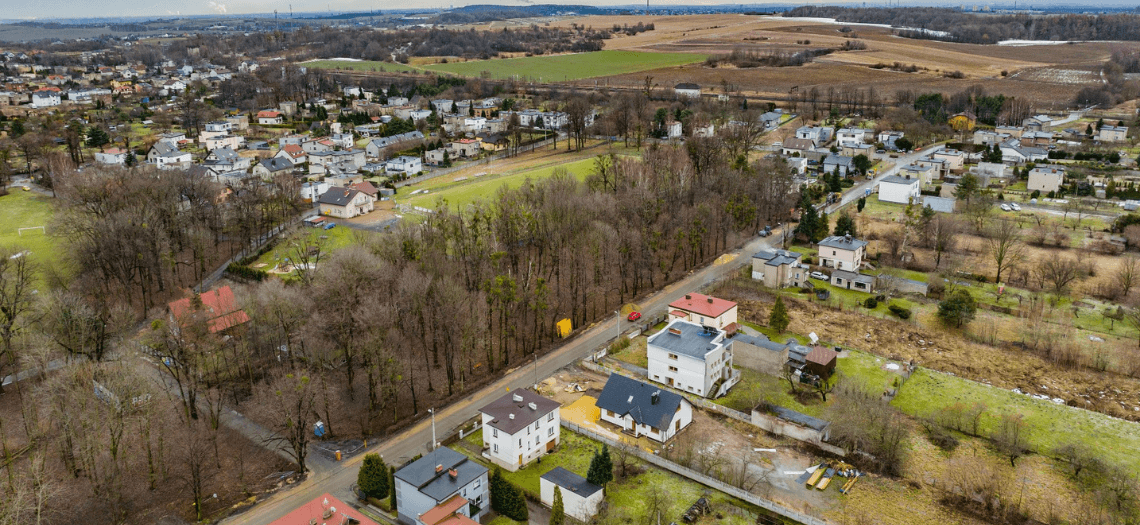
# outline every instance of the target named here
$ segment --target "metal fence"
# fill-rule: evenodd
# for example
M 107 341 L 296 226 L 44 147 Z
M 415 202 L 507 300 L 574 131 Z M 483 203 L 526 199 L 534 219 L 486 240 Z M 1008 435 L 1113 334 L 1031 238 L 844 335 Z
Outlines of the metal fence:
M 630 453 L 642 460 L 673 473 L 722 492 L 788 519 L 804 525 L 826 525 L 829 523 L 816 517 L 806 515 L 754 494 L 683 466 L 661 457 L 630 446 Z M 610 438 L 579 426 L 567 420 L 563 419 L 560 424 L 567 429 L 612 447 L 617 447 L 621 444 Z

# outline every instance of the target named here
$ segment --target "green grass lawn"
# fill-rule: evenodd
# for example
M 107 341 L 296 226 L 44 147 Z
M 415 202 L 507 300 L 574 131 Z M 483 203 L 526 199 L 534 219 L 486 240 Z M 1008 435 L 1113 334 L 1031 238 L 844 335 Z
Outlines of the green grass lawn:
M 319 69 L 347 70 L 380 72 L 384 71 L 389 72 L 423 72 L 420 69 L 403 64 L 398 63 L 374 61 L 321 60 L 313 60 L 315 61 L 305 62 L 299 65 L 310 68 Z
M 612 509 L 616 508 L 635 523 L 649 523 L 644 519 L 647 511 L 647 496 L 653 489 L 663 492 L 668 502 L 668 509 L 662 511 L 662 516 L 678 516 L 701 496 L 708 497 L 715 509 L 728 505 L 736 506 L 752 512 L 757 512 L 748 505 L 725 494 L 679 476 L 667 473 L 650 465 L 637 462 L 645 471 L 609 484 L 606 493 L 606 498 Z M 541 458 L 541 462 L 534 462 L 516 472 L 503 471 L 504 478 L 536 498 L 540 497 L 540 476 L 556 467 L 561 467 L 582 476 L 586 475 L 595 450 L 600 449 L 601 444 L 562 428 L 560 445 L 556 451 Z M 463 439 L 469 445 L 455 444 L 453 448 L 490 468 L 494 467 L 471 448 L 482 447 L 482 431 L 478 431 Z M 729 525 L 750 525 L 751 521 L 726 511 L 723 518 L 715 523 Z M 491 523 L 497 525 L 512 525 L 512 521 L 498 518 Z
M 1068 443 L 1082 443 L 1097 452 L 1102 459 L 1134 469 L 1140 468 L 1140 455 L 1135 453 L 1140 447 L 1140 425 L 1095 412 L 1074 408 L 924 369 L 920 369 L 905 383 L 892 403 L 905 413 L 918 417 L 926 417 L 938 409 L 959 402 L 970 404 L 981 401 L 989 408 L 982 420 L 980 434 L 990 435 L 999 423 L 1000 415 L 1008 413 L 1022 414 L 1028 427 L 1029 442 L 1036 452 L 1050 454 L 1057 446 Z
M 622 74 L 683 65 L 705 61 L 706 55 L 683 53 L 661 53 L 613 50 L 574 54 L 471 61 L 428 65 L 423 69 L 472 77 L 481 77 L 485 71 L 493 78 L 508 78 L 535 79 L 545 81 L 563 81 Z
M 537 181 L 550 177 L 557 168 L 564 168 L 579 180 L 584 180 L 593 168 L 595 159 L 585 159 L 563 164 L 558 164 L 510 174 L 490 174 L 477 178 L 471 178 L 455 183 L 452 176 L 443 176 L 437 184 L 402 188 L 396 199 L 398 203 L 433 209 L 441 199 L 454 209 L 460 209 L 480 199 L 491 199 L 502 186 L 512 189 L 520 187 L 528 178 Z M 409 195 L 412 191 L 428 189 L 430 193 L 424 194 Z
M 65 258 L 62 249 L 63 239 L 52 236 L 51 221 L 54 215 L 52 199 L 33 192 L 26 192 L 14 187 L 7 196 L 0 197 L 0 247 L 16 247 L 31 252 L 28 256 L 33 263 L 40 267 L 42 284 L 42 271 L 51 268 L 59 268 Z M 20 234 L 19 227 L 45 226 L 46 233 L 39 230 L 27 230 Z
M 322 244 L 322 258 L 327 257 L 331 252 L 352 244 L 357 244 L 362 237 L 376 235 L 372 232 L 352 229 L 343 225 L 339 225 L 330 230 L 325 230 L 318 228 L 303 227 L 293 232 L 286 238 L 275 244 L 272 249 L 259 257 L 253 266 L 268 271 L 292 257 L 296 246 L 303 240 L 311 243 L 318 242 Z M 262 264 L 266 266 L 258 266 Z

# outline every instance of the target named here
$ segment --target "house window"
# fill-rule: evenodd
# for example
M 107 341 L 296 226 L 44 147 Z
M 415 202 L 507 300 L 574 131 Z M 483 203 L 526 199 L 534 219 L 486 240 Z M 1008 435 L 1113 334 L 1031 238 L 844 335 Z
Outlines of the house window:
M 474 489 L 479 489 L 481 486 L 481 479 L 477 479 L 474 481 L 473 488 Z
M 498 430 L 493 428 L 492 431 L 492 436 L 495 438 L 499 437 L 498 436 Z
M 676 360 L 678 359 L 678 355 L 677 354 L 669 353 L 668 356 L 668 358 L 672 360 Z
M 538 421 L 536 421 L 534 426 L 536 431 L 537 430 L 539 429 L 540 422 Z
M 493 453 L 496 453 L 496 455 L 499 451 L 499 446 L 497 443 L 493 445 Z
M 548 422 L 553 421 L 554 416 L 553 413 L 554 412 L 552 412 L 548 414 L 548 418 L 547 420 Z
M 549 427 L 548 430 L 548 436 L 553 436 L 554 432 L 554 427 Z
M 669 369 L 670 372 L 677 372 L 678 370 L 678 368 L 673 366 L 670 366 Z
M 519 440 L 519 448 L 522 449 L 523 444 L 522 439 L 521 437 Z

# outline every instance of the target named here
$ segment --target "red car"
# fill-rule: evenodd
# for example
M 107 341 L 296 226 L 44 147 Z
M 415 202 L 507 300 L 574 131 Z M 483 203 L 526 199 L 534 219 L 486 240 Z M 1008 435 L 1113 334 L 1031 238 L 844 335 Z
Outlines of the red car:
M 632 311 L 627 317 L 628 321 L 635 321 L 641 318 L 641 313 L 636 311 Z

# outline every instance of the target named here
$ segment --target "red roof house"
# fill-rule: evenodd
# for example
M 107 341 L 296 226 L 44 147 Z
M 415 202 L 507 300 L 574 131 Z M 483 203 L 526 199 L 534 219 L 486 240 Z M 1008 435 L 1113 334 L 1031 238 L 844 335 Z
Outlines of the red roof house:
M 299 507 L 283 517 L 271 523 L 271 525 L 346 525 L 354 520 L 361 525 L 379 525 L 374 521 L 369 519 L 349 505 L 327 493 Z
M 682 319 L 705 326 L 711 326 L 721 329 L 733 331 L 737 322 L 737 303 L 697 293 L 688 293 L 683 298 L 670 303 L 669 321 L 676 319 Z
M 198 295 L 201 305 L 199 310 L 192 297 L 185 298 L 169 303 L 168 307 L 172 317 L 176 320 L 181 320 L 189 317 L 198 312 L 202 312 L 206 318 L 210 333 L 221 332 L 250 321 L 250 317 L 242 310 L 238 308 L 232 289 L 228 285 Z
M 830 377 L 836 366 L 836 362 L 838 354 L 836 351 L 822 346 L 817 346 L 805 356 L 805 369 L 809 372 L 821 377 L 826 378 Z

